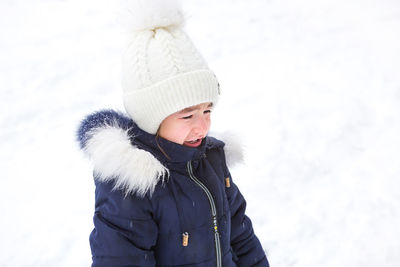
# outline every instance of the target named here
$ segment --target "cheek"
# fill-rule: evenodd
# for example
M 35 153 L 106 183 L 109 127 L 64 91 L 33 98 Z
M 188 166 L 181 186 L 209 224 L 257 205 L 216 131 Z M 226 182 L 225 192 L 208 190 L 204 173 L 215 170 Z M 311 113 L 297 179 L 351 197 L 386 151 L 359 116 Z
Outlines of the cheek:
M 189 128 L 187 124 L 180 122 L 175 122 L 171 123 L 167 123 L 162 127 L 160 132 L 160 136 L 168 140 L 182 145 L 185 140 L 186 142 L 186 138 L 190 131 L 190 126 Z
M 188 135 L 189 135 L 191 131 L 191 127 L 188 125 L 180 125 L 180 126 L 176 128 L 175 134 L 182 142 L 182 144 L 184 140 L 185 142 Z
M 211 121 L 210 117 L 208 117 L 205 124 L 206 126 L 207 134 L 209 130 L 211 125 Z
M 172 136 L 170 137 L 172 138 L 174 142 L 182 144 L 185 138 L 185 133 L 184 129 L 180 128 L 174 128 L 172 132 L 171 133 Z
M 208 117 L 207 123 L 208 123 L 207 127 L 209 131 L 211 124 L 211 117 Z

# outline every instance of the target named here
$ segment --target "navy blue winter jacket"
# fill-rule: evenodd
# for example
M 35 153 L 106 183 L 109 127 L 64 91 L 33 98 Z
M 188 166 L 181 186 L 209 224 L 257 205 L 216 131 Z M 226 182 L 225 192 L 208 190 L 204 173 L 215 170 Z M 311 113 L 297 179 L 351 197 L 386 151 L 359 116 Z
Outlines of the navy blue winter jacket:
M 95 113 L 82 120 L 78 133 L 81 148 L 93 159 L 96 190 L 95 199 L 94 229 L 90 236 L 90 240 L 93 262 L 92 267 L 165 266 L 191 266 L 202 267 L 221 266 L 225 267 L 242 266 L 250 266 L 265 267 L 269 265 L 261 245 L 254 233 L 250 219 L 245 214 L 246 203 L 231 177 L 225 161 L 224 143 L 212 137 L 206 137 L 199 148 L 185 147 L 143 131 L 130 119 L 121 113 L 108 110 Z

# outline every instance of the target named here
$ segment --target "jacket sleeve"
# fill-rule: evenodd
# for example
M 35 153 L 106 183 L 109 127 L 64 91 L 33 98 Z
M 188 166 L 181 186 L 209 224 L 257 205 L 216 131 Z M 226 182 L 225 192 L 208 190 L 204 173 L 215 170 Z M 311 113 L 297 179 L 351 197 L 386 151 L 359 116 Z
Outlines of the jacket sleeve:
M 249 217 L 245 215 L 246 202 L 235 183 L 231 182 L 230 187 L 226 189 L 231 213 L 231 245 L 236 261 L 238 267 L 247 267 L 251 266 L 258 267 L 268 267 L 269 264 L 260 242 L 254 233 L 251 221 Z M 232 179 L 229 174 L 229 179 Z
M 246 209 L 246 202 L 243 196 L 237 186 L 232 180 L 232 178 L 225 161 L 225 154 L 224 157 L 224 168 L 225 166 L 224 174 L 230 181 L 230 186 L 226 188 L 226 191 L 231 214 L 231 245 L 234 258 L 238 267 L 247 267 L 251 266 L 258 267 L 269 267 L 269 264 L 260 242 L 254 233 L 251 220 L 245 213 Z
M 158 228 L 156 223 L 152 218 L 152 210 L 149 198 L 139 198 L 135 196 L 124 196 L 123 192 L 116 190 L 112 190 L 112 183 L 96 182 L 96 193 L 94 221 L 94 229 L 90 235 L 90 243 L 92 254 L 92 267 L 133 267 L 140 266 L 146 267 L 155 266 L 155 261 L 153 249 L 157 240 Z

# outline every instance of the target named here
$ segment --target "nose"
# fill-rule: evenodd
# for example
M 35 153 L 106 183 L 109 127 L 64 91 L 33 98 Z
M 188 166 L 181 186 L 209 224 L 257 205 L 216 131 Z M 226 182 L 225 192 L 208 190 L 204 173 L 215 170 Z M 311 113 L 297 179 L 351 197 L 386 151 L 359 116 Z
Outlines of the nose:
M 209 123 L 208 119 L 202 116 L 200 116 L 196 121 L 195 125 L 194 126 L 194 130 L 197 135 L 201 135 L 203 137 L 207 134 Z

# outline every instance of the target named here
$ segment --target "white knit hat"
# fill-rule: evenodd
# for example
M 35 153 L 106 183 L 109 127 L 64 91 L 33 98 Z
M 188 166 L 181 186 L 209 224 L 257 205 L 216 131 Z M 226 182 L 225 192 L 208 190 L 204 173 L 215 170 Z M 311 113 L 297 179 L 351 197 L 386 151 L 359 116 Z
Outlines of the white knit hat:
M 202 103 L 209 102 L 216 104 L 219 94 L 219 85 L 215 75 L 208 67 L 206 63 L 189 38 L 183 30 L 184 19 L 179 2 L 174 0 L 124 0 L 124 6 L 127 16 L 123 17 L 123 23 L 127 26 L 129 43 L 123 57 L 122 71 L 123 75 L 122 80 L 124 106 L 127 112 L 140 128 L 152 134 L 156 133 L 162 121 L 171 114 L 188 107 Z

